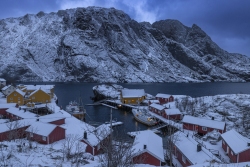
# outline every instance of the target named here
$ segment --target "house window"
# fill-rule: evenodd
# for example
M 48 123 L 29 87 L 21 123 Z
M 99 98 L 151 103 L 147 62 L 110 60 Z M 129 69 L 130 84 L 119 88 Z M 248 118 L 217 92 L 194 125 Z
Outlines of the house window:
M 30 133 L 30 137 L 33 137 L 33 133 Z
M 222 143 L 225 144 L 224 140 L 222 140 Z
M 207 127 L 202 127 L 203 132 L 204 131 L 207 131 Z
M 185 164 L 186 162 L 186 158 L 183 154 L 182 156 L 182 160 Z
M 100 148 L 100 144 L 97 145 L 97 150 L 101 149 Z
M 35 99 L 35 97 L 32 97 L 32 99 Z
M 231 154 L 234 155 L 233 151 L 231 151 Z
M 20 97 L 18 97 L 18 100 L 20 100 Z
M 10 98 L 10 100 L 13 100 L 13 98 Z
M 46 137 L 44 135 L 42 138 L 43 141 L 46 141 Z
M 13 95 L 16 96 L 16 94 Z
M 45 101 L 48 102 L 48 100 Z

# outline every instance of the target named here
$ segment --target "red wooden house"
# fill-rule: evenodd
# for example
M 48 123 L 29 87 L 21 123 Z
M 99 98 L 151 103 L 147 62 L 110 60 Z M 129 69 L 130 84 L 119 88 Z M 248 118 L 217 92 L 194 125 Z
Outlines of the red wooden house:
M 173 134 L 174 135 L 170 137 L 174 140 L 172 140 L 173 148 L 172 152 L 174 155 L 173 159 L 174 158 L 184 167 L 197 164 L 202 164 L 205 162 L 216 162 L 220 163 L 221 161 L 208 150 L 202 146 L 196 141 L 192 137 L 191 135 L 188 135 L 180 131 L 177 131 L 177 132 Z M 178 166 L 177 164 L 175 165 L 174 163 L 174 166 Z
M 148 103 L 148 105 L 150 105 L 154 103 L 156 104 L 160 104 L 159 100 L 149 100 Z
M 38 119 L 42 122 L 50 123 L 53 124 L 57 125 L 61 125 L 65 124 L 65 120 L 66 116 L 64 116 L 64 114 L 60 112 L 55 113 L 51 114 L 50 114 L 38 117 L 40 118 Z
M 29 119 L 34 118 L 34 119 L 38 116 L 35 114 L 30 112 L 25 110 L 26 109 L 22 109 L 21 107 L 12 107 L 6 110 L 6 117 L 11 120 L 19 120 L 28 118 Z
M 32 125 L 26 129 L 27 135 L 29 140 L 33 140 L 39 142 L 37 143 L 46 144 L 50 144 L 57 141 L 64 139 L 65 139 L 65 129 L 59 126 L 47 123 L 42 123 L 44 122 L 35 121 L 37 122 L 32 123 Z
M 181 120 L 181 113 L 179 109 L 177 108 L 171 108 L 163 110 L 165 111 L 162 116 L 167 119 L 174 120 Z
M 169 102 L 173 102 L 174 101 L 174 97 L 172 95 L 159 93 L 155 96 L 158 101 L 159 99 L 160 104 L 164 104 Z
M 83 139 L 81 141 L 85 143 L 87 145 L 86 148 L 86 152 L 91 153 L 89 154 L 95 155 L 99 154 L 102 149 L 102 145 L 106 142 L 108 142 L 111 130 L 109 126 L 110 125 L 103 124 L 96 128 L 95 128 L 90 132 L 85 131 L 83 137 Z
M 234 130 L 233 129 L 231 130 L 226 132 L 221 135 L 222 139 L 222 147 L 230 159 L 230 161 L 234 163 L 245 162 L 249 162 L 250 160 L 250 139 L 247 138 L 243 136 Z
M 164 157 L 163 144 L 162 138 L 150 130 L 146 130 L 144 131 L 140 131 L 135 135 L 134 144 L 132 150 L 134 151 L 133 162 L 136 164 L 148 164 L 157 166 L 161 166 L 165 161 Z
M 6 110 L 10 108 L 15 107 L 15 104 L 13 103 L 9 104 L 0 104 L 0 118 L 5 118 L 7 113 L 6 114 Z
M 187 115 L 185 115 L 182 121 L 183 125 L 183 129 L 185 129 L 195 131 L 199 134 L 201 135 L 205 135 L 205 134 L 214 130 L 216 130 L 221 133 L 224 133 L 226 130 L 226 126 L 225 122 L 217 121 L 211 119 L 207 119 L 195 117 Z
M 161 116 L 163 115 L 165 111 L 165 107 L 159 104 L 156 104 L 154 103 L 149 106 L 149 110 Z

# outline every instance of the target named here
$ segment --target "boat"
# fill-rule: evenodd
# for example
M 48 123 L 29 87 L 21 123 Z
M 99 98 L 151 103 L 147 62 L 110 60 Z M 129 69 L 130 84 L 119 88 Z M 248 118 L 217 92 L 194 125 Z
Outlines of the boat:
M 85 117 L 84 116 L 86 112 L 83 105 L 80 105 L 78 102 L 74 101 L 70 101 L 68 105 L 66 107 L 66 112 L 67 112 L 72 115 L 81 120 L 84 120 Z
M 133 113 L 135 119 L 139 122 L 148 126 L 153 126 L 157 124 L 158 123 L 155 118 L 151 115 L 145 110 L 141 109 L 132 109 L 132 113 Z

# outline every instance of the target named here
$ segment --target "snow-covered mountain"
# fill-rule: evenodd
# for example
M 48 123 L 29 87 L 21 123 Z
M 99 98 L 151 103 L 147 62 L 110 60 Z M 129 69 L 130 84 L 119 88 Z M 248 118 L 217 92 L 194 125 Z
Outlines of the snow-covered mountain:
M 111 8 L 88 7 L 65 10 L 61 10 L 56 13 L 45 14 L 44 12 L 40 12 L 35 15 L 28 14 L 22 17 L 16 18 L 9 18 L 0 20 L 0 77 L 3 77 L 10 81 L 62 81 L 107 82 L 192 82 L 215 81 L 250 81 L 250 58 L 244 55 L 228 53 L 215 44 L 208 35 L 195 24 L 191 27 L 187 27 L 176 20 L 166 20 L 158 21 L 152 24 L 144 22 L 139 23 L 131 19 L 127 14 L 122 11 Z

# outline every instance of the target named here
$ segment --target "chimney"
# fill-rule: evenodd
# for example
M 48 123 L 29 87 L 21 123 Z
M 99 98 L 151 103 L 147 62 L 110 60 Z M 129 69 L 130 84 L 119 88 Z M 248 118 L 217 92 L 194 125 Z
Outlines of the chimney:
M 201 144 L 197 144 L 197 152 L 201 151 L 202 150 L 201 146 L 202 148 Z
M 84 139 L 87 139 L 87 132 L 85 130 L 84 135 Z
M 214 120 L 214 117 L 210 118 L 213 120 Z
M 144 144 L 144 147 L 142 148 L 146 149 L 147 147 L 148 146 Z

